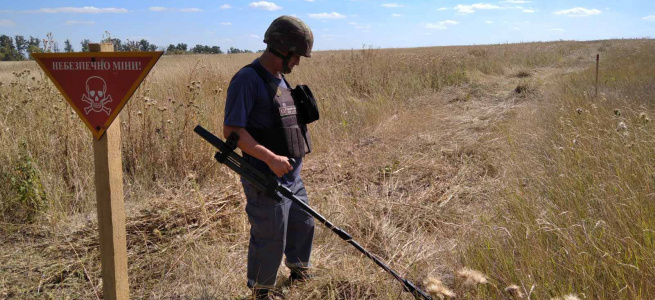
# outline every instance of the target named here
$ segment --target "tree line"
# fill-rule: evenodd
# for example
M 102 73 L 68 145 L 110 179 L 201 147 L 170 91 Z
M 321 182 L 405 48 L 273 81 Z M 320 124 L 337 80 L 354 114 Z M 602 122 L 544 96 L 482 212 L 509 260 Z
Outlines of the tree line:
M 4 34 L 0 35 L 0 61 L 18 61 L 31 59 L 30 53 L 52 52 L 50 53 L 71 52 L 75 52 L 75 49 L 69 39 L 64 41 L 63 49 L 61 49 L 59 44 L 54 40 L 51 33 L 48 33 L 45 39 L 30 36 L 29 38 L 19 35 L 12 37 Z M 137 51 L 165 51 L 165 54 L 171 55 L 184 54 L 216 54 L 253 53 L 249 50 L 242 50 L 237 48 L 231 47 L 225 52 L 218 46 L 211 46 L 198 44 L 190 49 L 186 43 L 171 44 L 167 47 L 160 46 L 150 43 L 147 39 L 122 41 L 121 39 L 111 37 L 107 31 L 102 40 L 103 43 L 112 43 L 114 46 L 114 51 L 122 52 Z M 80 42 L 80 52 L 88 52 L 90 40 L 86 38 Z M 258 52 L 264 51 L 260 49 Z

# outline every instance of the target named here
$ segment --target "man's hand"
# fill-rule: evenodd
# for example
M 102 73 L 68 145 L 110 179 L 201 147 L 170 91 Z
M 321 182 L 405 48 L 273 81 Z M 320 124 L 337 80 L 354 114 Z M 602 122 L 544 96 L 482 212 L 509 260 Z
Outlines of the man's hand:
M 293 170 L 293 168 L 286 157 L 277 155 L 273 155 L 270 160 L 266 161 L 267 164 L 270 169 L 275 173 L 277 177 L 281 177 L 285 174 Z
M 255 141 L 245 128 L 233 126 L 224 125 L 224 136 L 228 136 L 233 132 L 237 132 L 240 137 L 237 146 L 244 152 L 266 163 L 271 170 L 279 177 L 280 177 L 294 169 L 289 162 L 287 157 L 277 155 L 260 144 Z

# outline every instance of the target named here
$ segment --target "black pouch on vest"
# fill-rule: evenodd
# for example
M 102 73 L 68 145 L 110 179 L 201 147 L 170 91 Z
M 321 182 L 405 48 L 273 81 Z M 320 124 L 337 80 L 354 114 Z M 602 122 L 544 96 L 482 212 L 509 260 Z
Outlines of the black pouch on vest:
M 296 88 L 292 89 L 291 94 L 295 104 L 300 120 L 303 124 L 308 124 L 320 119 L 319 118 L 319 112 L 317 104 L 312 92 L 307 85 L 297 85 Z

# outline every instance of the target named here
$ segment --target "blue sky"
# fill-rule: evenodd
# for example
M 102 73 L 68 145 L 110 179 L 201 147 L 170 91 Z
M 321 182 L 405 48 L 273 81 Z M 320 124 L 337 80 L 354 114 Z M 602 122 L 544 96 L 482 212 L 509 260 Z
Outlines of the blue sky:
M 315 50 L 346 49 L 369 47 L 379 48 L 485 44 L 537 41 L 653 37 L 655 30 L 655 0 L 602 1 L 576 0 L 567 1 L 525 0 L 485 1 L 447 0 L 408 1 L 354 0 L 286 0 L 216 1 L 212 0 L 108 1 L 52 1 L 38 0 L 30 1 L 0 0 L 0 34 L 44 37 L 50 31 L 62 49 L 64 40 L 70 39 L 77 51 L 81 39 L 88 38 L 92 41 L 99 41 L 107 30 L 114 37 L 133 40 L 144 38 L 160 46 L 182 42 L 192 46 L 198 44 L 254 50 L 266 48 L 262 42 L 264 32 L 272 20 L 281 15 L 293 15 L 302 19 L 312 28 L 315 36 Z

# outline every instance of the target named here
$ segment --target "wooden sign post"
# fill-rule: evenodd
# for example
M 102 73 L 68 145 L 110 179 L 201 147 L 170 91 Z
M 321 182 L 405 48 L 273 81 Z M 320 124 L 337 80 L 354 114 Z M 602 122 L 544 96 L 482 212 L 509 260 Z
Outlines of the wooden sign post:
M 97 210 L 103 282 L 103 295 L 105 299 L 125 300 L 129 299 L 125 218 L 123 186 L 120 124 L 119 115 L 114 120 L 118 125 L 108 128 L 103 136 L 93 141 Z M 89 44 L 89 52 L 113 52 L 113 44 Z
M 129 300 L 125 215 L 123 189 L 121 143 L 119 113 L 139 85 L 164 52 L 113 52 L 113 44 L 89 44 L 90 53 L 39 53 L 31 55 L 37 62 L 91 131 L 94 137 L 93 143 L 98 222 L 103 285 L 103 298 L 113 300 Z M 119 123 L 111 128 L 112 122 Z

